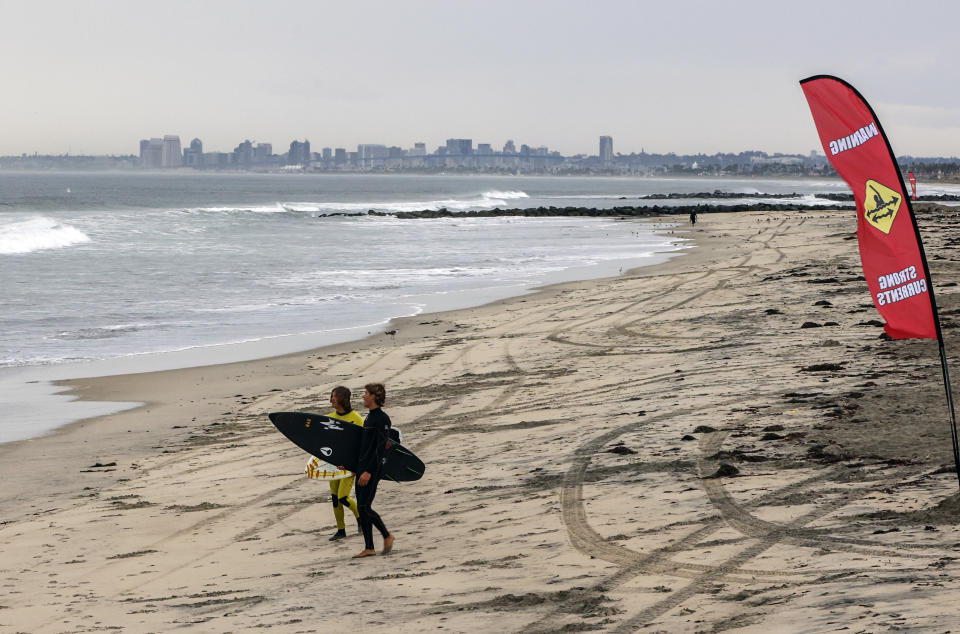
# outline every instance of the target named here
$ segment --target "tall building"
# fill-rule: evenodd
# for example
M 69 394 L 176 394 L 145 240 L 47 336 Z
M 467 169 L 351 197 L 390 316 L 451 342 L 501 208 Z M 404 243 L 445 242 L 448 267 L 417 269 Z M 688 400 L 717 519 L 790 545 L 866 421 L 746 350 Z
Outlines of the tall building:
M 185 148 L 183 152 L 183 163 L 185 166 L 197 168 L 203 166 L 203 150 L 202 141 L 195 137 L 191 142 L 189 148 Z
M 516 154 L 516 149 L 515 144 L 513 140 L 508 140 L 505 144 L 503 148 L 503 154 Z
M 144 139 L 140 141 L 140 154 L 141 164 L 144 168 L 153 169 L 162 167 L 163 161 L 163 139 L 159 138 L 152 138 L 150 139 Z
M 599 136 L 599 156 L 601 163 L 606 164 L 612 163 L 613 155 L 613 141 L 611 136 Z
M 380 144 L 358 144 L 357 148 L 357 152 L 361 160 L 384 158 L 389 157 L 389 151 L 386 145 Z
M 472 143 L 472 139 L 447 139 L 446 143 L 447 155 L 459 155 L 464 156 L 473 154 Z
M 329 147 L 323 147 L 322 150 L 322 160 L 325 162 L 330 162 L 332 158 L 332 149 Z
M 161 166 L 164 168 L 173 168 L 182 166 L 182 155 L 180 139 L 178 135 L 167 135 L 163 137 L 162 146 L 162 153 Z
M 295 140 L 291 142 L 287 157 L 287 165 L 308 165 L 311 159 L 310 143 L 307 139 L 303 142 Z
M 386 145 L 378 144 L 358 144 L 357 149 L 357 155 L 361 166 L 368 168 L 381 165 L 383 160 L 389 157 L 389 150 Z
M 267 163 L 272 155 L 272 143 L 258 143 L 254 150 L 254 158 L 256 163 L 260 164 Z
M 235 148 L 232 155 L 232 162 L 236 165 L 244 167 L 250 167 L 254 161 L 254 150 L 252 142 L 247 139 Z

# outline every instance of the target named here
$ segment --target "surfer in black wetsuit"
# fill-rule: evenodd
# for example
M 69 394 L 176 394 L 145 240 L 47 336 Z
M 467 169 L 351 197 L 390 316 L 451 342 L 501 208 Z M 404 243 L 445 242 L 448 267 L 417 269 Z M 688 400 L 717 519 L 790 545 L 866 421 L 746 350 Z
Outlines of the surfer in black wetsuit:
M 383 537 L 384 545 L 381 554 L 388 554 L 392 548 L 394 537 L 387 529 L 378 513 L 371 508 L 381 476 L 382 461 L 388 436 L 387 431 L 391 426 L 390 418 L 381 408 L 385 401 L 385 387 L 378 383 L 366 384 L 362 398 L 365 407 L 370 410 L 364 422 L 359 461 L 357 470 L 359 474 L 356 481 L 356 500 L 359 512 L 359 520 L 365 543 L 365 549 L 352 558 L 360 558 L 375 555 L 372 527 L 376 527 Z

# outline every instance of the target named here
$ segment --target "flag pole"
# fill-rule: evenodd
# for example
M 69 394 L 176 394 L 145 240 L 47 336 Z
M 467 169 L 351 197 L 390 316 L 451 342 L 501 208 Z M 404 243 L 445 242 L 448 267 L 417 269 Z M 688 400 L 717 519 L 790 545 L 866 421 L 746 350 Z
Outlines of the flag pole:
M 909 200 L 906 201 L 916 236 L 925 276 L 929 282 L 928 290 L 936 332 L 945 391 L 950 417 L 950 424 L 954 462 L 959 486 L 960 486 L 960 444 L 958 444 L 958 434 L 955 408 L 946 354 L 938 308 L 935 297 L 934 287 L 919 230 L 918 224 Z
M 958 434 L 955 407 L 940 319 L 931 275 L 918 225 L 910 199 L 905 197 L 904 203 L 906 204 L 914 231 L 925 276 L 929 283 L 928 290 L 936 332 L 945 391 L 950 417 L 950 425 L 954 463 L 958 481 L 958 487 L 960 487 L 960 442 L 958 442 Z M 870 104 L 857 93 L 869 109 L 886 145 L 901 184 L 901 190 L 905 194 L 907 190 L 900 170 L 888 138 Z
M 953 451 L 958 480 L 958 486 L 960 486 L 960 448 L 958 448 L 958 436 L 955 410 L 944 344 L 941 336 L 939 320 L 937 318 L 938 344 L 940 355 L 945 389 L 950 412 Z

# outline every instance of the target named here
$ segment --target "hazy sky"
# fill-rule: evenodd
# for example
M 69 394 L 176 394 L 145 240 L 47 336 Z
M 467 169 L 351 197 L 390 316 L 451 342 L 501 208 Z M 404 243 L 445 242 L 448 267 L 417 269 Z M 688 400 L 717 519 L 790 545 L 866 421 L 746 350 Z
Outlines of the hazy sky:
M 960 156 L 960 2 L 814 0 L 605 2 L 563 1 L 305 1 L 18 1 L 0 0 L 2 78 L 0 153 L 135 154 L 141 138 L 178 134 L 185 145 L 198 136 L 208 151 L 230 151 L 243 139 L 272 143 L 276 152 L 285 151 L 291 140 L 307 138 L 315 151 L 325 146 L 355 149 L 359 142 L 409 147 L 422 140 L 431 150 L 453 136 L 501 147 L 507 139 L 570 153 L 596 154 L 599 135 L 612 135 L 615 152 L 807 152 L 820 146 L 798 80 L 813 74 L 835 74 L 849 81 L 872 103 L 897 154 Z

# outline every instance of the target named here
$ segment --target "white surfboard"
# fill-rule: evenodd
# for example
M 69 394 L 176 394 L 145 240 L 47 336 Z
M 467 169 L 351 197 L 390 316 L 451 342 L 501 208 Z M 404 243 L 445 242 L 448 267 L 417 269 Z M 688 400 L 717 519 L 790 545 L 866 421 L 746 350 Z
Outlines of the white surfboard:
M 324 461 L 317 457 L 312 457 L 305 467 L 305 472 L 309 478 L 318 480 L 329 481 L 341 480 L 353 476 L 353 472 L 341 469 Z

